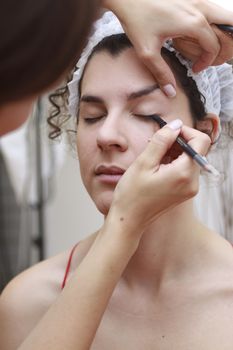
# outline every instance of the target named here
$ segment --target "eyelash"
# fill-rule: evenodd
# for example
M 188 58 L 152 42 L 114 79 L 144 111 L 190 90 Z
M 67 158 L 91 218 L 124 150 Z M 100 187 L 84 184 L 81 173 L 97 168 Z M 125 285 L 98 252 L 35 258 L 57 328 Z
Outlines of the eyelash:
M 100 115 L 102 116 L 94 117 L 87 117 L 83 118 L 84 122 L 89 125 L 94 124 L 99 121 L 104 117 L 106 116 L 104 115 Z M 148 121 L 152 121 L 156 123 L 156 121 L 151 117 L 151 113 L 150 115 L 137 114 L 133 114 L 134 116 L 144 119 L 148 119 Z M 156 114 L 155 112 L 154 114 Z
M 141 118 L 145 118 L 153 120 L 150 118 L 150 115 L 142 114 L 138 114 L 134 113 L 134 116 Z
M 134 114 L 135 116 L 141 118 L 145 118 L 149 120 L 150 121 L 152 121 L 157 124 L 156 120 L 152 118 L 154 117 L 151 116 L 156 115 L 162 116 L 156 113 L 154 113 L 149 115 L 141 114 Z
M 105 115 L 100 115 L 102 116 L 94 117 L 87 117 L 83 118 L 84 122 L 87 124 L 93 124 L 101 120 L 104 116 Z

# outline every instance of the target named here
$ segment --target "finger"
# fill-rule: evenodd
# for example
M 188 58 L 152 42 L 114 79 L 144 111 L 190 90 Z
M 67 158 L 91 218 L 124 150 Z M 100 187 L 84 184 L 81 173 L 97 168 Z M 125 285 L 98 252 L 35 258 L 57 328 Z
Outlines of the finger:
M 205 15 L 209 23 L 233 25 L 233 6 L 232 1 L 226 0 L 223 3 L 223 0 L 212 0 L 210 1 L 203 1 L 201 7 L 202 5 L 203 12 Z
M 179 37 L 174 39 L 173 40 L 173 44 L 175 48 L 181 55 L 190 60 L 193 62 L 196 62 L 198 58 L 201 55 L 202 51 L 202 50 L 199 45 L 194 39 L 186 37 Z
M 211 140 L 209 136 L 207 134 L 192 128 L 185 126 L 183 126 L 181 130 L 181 135 L 185 140 L 194 150 L 202 155 L 206 155 L 211 145 Z
M 153 136 L 151 140 L 144 153 L 144 155 L 148 161 L 147 165 L 148 167 L 152 167 L 154 169 L 160 165 L 162 159 L 171 147 L 175 141 L 180 132 L 182 125 L 182 121 L 178 119 L 171 122 L 161 129 L 158 130 Z
M 167 96 L 172 98 L 176 96 L 176 81 L 173 73 L 166 61 L 162 58 L 161 53 L 162 42 L 161 42 L 155 38 L 154 40 L 153 47 L 151 45 L 145 46 L 141 48 L 136 49 L 139 57 L 152 73 L 153 74 L 161 89 Z
M 229 60 L 233 57 L 233 40 L 232 36 L 230 36 L 225 32 L 220 29 L 215 25 L 210 25 L 217 36 L 220 44 L 220 51 L 216 59 L 213 63 L 215 65 L 219 65 Z
M 224 24 L 233 25 L 233 8 L 232 3 L 228 9 L 218 5 L 222 5 L 222 0 L 214 0 L 215 4 L 211 1 L 202 1 L 201 6 L 202 12 L 209 24 Z M 215 57 L 212 55 L 212 50 L 209 50 L 209 44 L 212 45 L 214 41 L 210 40 L 209 42 L 205 40 L 206 36 L 205 34 L 201 42 L 201 36 L 199 41 L 201 46 L 204 50 L 198 61 L 194 64 L 193 69 L 196 72 L 198 72 L 210 65 L 216 60 L 211 58 Z M 206 48 L 202 43 L 208 45 Z M 224 3 L 224 7 L 228 5 Z M 219 48 L 219 52 L 220 50 L 222 48 Z M 215 58 L 218 56 L 216 54 Z
M 196 39 L 198 42 L 202 50 L 201 54 L 197 61 L 194 64 L 192 68 L 195 73 L 199 72 L 204 69 L 211 65 L 215 60 L 219 53 L 221 48 L 218 39 L 216 35 L 209 24 L 206 21 L 206 25 L 196 33 Z
M 177 200 L 178 200 L 177 196 L 179 193 L 181 202 L 185 201 L 186 199 L 191 198 L 196 195 L 198 190 L 198 186 L 200 171 L 200 167 L 194 162 L 192 158 L 187 155 L 184 153 L 169 164 L 162 164 L 156 172 L 156 179 L 161 179 L 161 183 L 165 183 L 169 184 L 169 194 L 171 199 L 174 195 L 176 198 L 176 204 L 178 204 Z
M 228 5 L 224 2 L 224 8 L 221 6 L 223 5 L 222 0 L 213 0 L 215 3 L 208 1 L 202 1 L 201 6 L 202 12 L 209 24 L 224 24 L 233 25 L 233 5 L 228 3 Z M 226 50 L 227 45 L 230 45 L 232 48 L 232 43 L 228 39 L 227 43 L 221 34 L 215 30 L 212 31 L 217 35 L 216 37 L 220 43 L 219 53 L 212 62 L 212 64 L 222 63 L 229 59 L 229 46 Z M 193 69 L 196 73 L 197 72 L 207 67 L 206 63 L 211 60 L 211 53 L 210 55 L 204 51 L 197 62 L 194 64 Z M 218 55 L 223 58 L 216 59 Z M 225 8 L 229 5 L 229 9 Z M 206 50 L 209 52 L 209 49 Z M 231 52 L 230 55 L 231 57 Z

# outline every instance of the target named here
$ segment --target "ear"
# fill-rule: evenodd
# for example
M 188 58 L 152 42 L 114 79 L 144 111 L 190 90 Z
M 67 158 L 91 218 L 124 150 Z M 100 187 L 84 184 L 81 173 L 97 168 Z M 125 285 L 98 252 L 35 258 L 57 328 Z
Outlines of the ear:
M 212 144 L 216 143 L 220 135 L 221 130 L 220 119 L 218 116 L 212 113 L 208 113 L 204 119 L 196 122 L 196 127 L 198 130 L 203 132 L 207 134 L 211 139 L 211 144 Z

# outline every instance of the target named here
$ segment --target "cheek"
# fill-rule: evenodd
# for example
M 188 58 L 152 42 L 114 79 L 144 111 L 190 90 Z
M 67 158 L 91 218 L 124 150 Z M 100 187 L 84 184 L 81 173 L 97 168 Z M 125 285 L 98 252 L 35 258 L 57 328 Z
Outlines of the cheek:
M 89 143 L 87 143 L 84 139 L 80 139 L 78 136 L 77 141 L 77 151 L 79 158 L 80 159 L 84 158 L 84 160 L 90 151 L 90 147 Z
M 78 124 L 77 131 L 77 135 L 76 139 L 77 151 L 80 156 L 84 157 L 88 156 L 89 153 L 93 152 L 93 148 L 95 147 L 96 141 L 96 132 L 93 128 L 92 132 L 91 130 L 87 130 L 81 126 L 80 128 Z
M 156 123 L 152 121 L 153 122 L 142 123 L 136 127 L 135 128 L 131 127 L 131 138 L 130 136 L 131 143 L 131 147 L 129 146 L 133 152 L 135 158 L 144 151 L 153 135 L 159 128 Z
M 77 150 L 81 175 L 85 174 L 85 178 L 87 170 L 90 166 L 94 155 L 95 149 L 94 139 L 89 136 L 88 137 L 88 138 L 81 134 L 77 133 Z

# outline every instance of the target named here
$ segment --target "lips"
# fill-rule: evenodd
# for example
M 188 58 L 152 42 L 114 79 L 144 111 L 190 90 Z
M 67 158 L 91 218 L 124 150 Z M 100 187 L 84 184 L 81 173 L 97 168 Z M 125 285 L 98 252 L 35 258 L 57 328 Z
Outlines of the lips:
M 97 166 L 97 168 L 95 170 L 95 174 L 98 175 L 123 175 L 125 171 L 125 170 L 117 166 L 109 166 L 99 165 L 101 166 Z
M 95 174 L 97 177 L 97 178 L 101 183 L 109 185 L 116 185 L 122 176 L 124 174 L 125 170 L 117 166 L 111 166 L 99 165 L 95 170 Z

